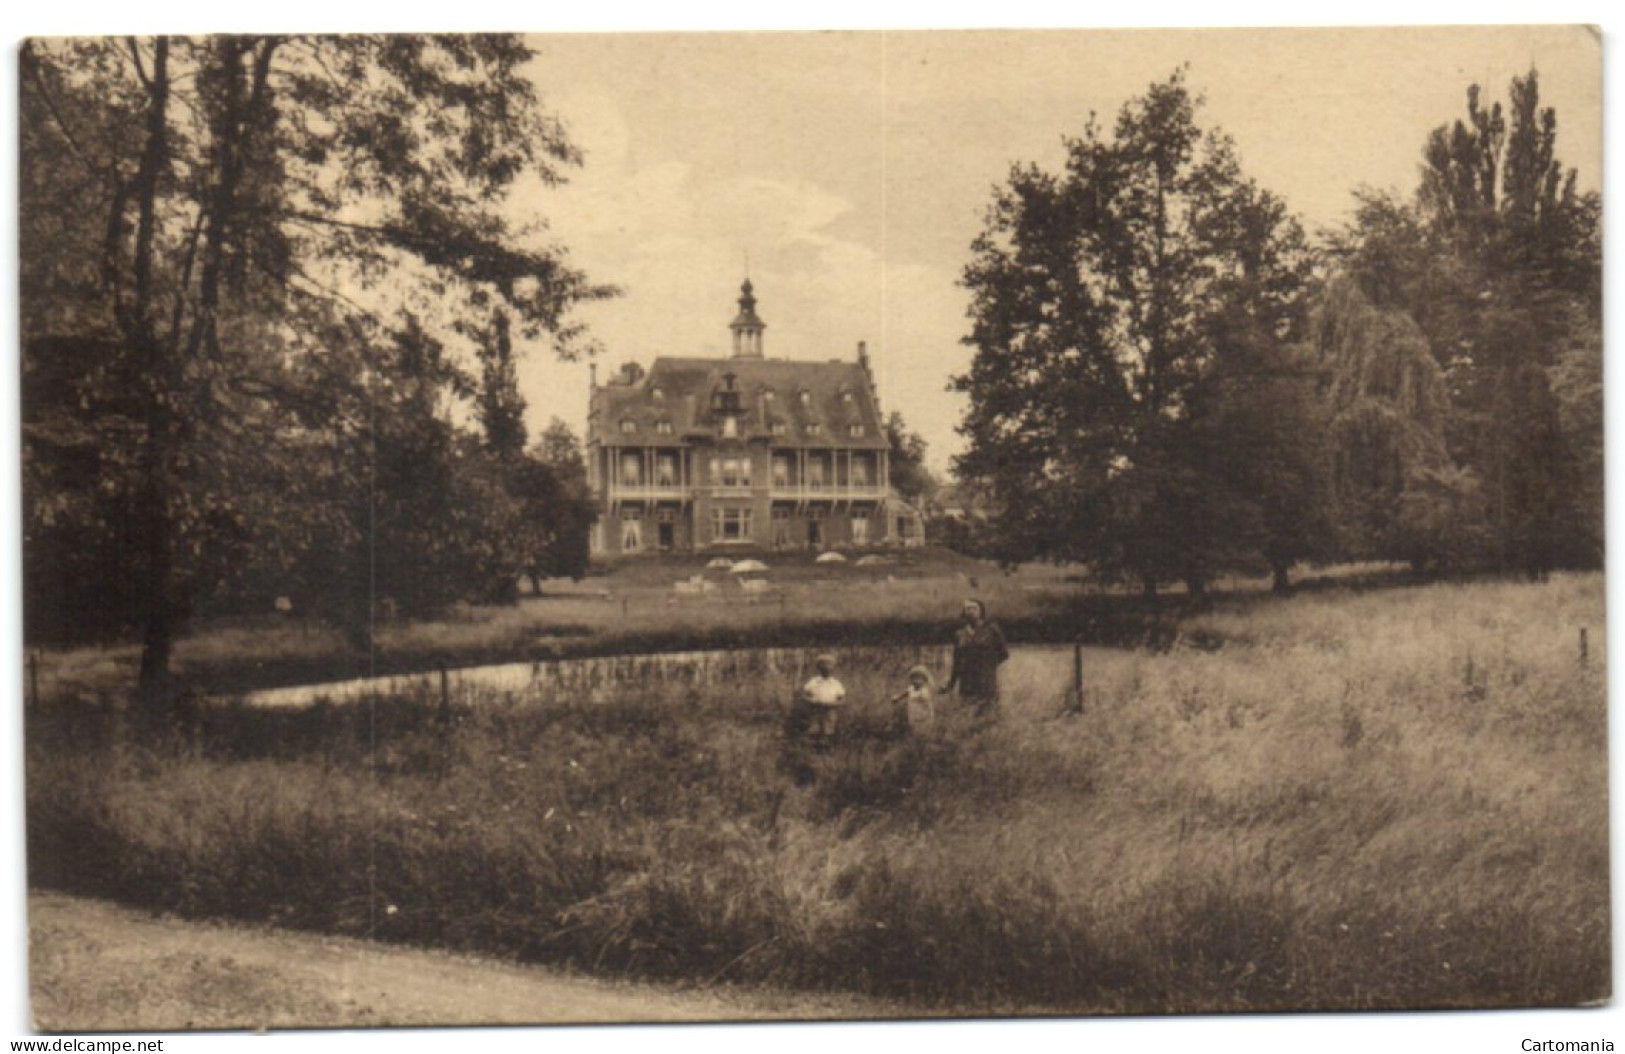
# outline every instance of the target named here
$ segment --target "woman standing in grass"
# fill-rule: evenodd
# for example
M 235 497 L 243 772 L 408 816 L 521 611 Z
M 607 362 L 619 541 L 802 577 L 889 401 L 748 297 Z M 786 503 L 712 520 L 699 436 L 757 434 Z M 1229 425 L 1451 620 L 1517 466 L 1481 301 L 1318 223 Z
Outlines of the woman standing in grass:
M 961 699 L 972 706 L 977 717 L 990 718 L 996 715 L 999 700 L 998 667 L 1009 658 L 1008 648 L 998 625 L 987 618 L 985 603 L 970 597 L 962 604 L 960 626 L 956 632 L 952 658 L 952 673 L 942 689 L 943 694 L 957 688 Z

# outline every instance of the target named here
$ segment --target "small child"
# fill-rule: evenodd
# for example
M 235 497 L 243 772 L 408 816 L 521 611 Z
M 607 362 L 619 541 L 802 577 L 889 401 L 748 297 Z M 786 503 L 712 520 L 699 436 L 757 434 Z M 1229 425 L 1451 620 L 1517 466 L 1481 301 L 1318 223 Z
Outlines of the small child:
M 899 729 L 904 732 L 919 735 L 928 731 L 934 723 L 935 712 L 934 708 L 932 678 L 928 669 L 922 665 L 916 665 L 908 671 L 909 686 L 892 698 L 891 703 L 899 708 Z
M 845 702 L 845 689 L 841 682 L 832 676 L 835 664 L 834 656 L 822 653 L 815 660 L 816 675 L 801 688 L 801 698 L 812 710 L 807 730 L 810 737 L 815 743 L 826 744 L 832 741 L 836 732 L 839 709 Z

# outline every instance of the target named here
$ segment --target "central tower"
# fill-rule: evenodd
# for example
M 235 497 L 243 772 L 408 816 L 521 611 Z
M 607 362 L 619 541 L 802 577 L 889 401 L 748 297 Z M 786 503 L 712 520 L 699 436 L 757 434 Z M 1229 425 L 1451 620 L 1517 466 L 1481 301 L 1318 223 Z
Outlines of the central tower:
M 763 359 L 763 332 L 766 324 L 755 313 L 756 299 L 753 294 L 753 286 L 747 276 L 741 287 L 741 294 L 738 301 L 740 311 L 730 326 L 733 334 L 733 358 Z

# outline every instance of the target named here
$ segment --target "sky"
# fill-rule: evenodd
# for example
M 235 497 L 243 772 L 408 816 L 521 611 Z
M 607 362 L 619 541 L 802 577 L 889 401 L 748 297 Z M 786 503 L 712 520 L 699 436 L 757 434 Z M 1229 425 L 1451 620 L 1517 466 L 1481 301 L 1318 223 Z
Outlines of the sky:
M 1582 187 L 1601 186 L 1601 42 L 1591 29 L 1554 27 L 1250 30 L 1095 30 L 556 34 L 530 38 L 539 55 L 531 71 L 547 106 L 561 117 L 586 160 L 562 189 L 525 188 L 517 212 L 543 221 L 592 279 L 621 287 L 623 296 L 576 312 L 602 344 L 600 378 L 623 363 L 668 355 L 723 355 L 747 265 L 765 322 L 767 355 L 801 359 L 853 358 L 859 340 L 871 349 L 884 410 L 897 410 L 928 442 L 932 467 L 943 471 L 962 442 L 955 430 L 966 399 L 947 390 L 951 377 L 969 366 L 967 293 L 957 284 L 994 191 L 1016 163 L 1060 167 L 1064 137 L 1079 135 L 1092 111 L 1109 122 L 1126 101 L 1188 63 L 1188 83 L 1207 100 L 1198 120 L 1233 136 L 1245 172 L 1282 197 L 1311 232 L 1342 224 L 1359 186 L 1412 192 L 1428 131 L 1465 113 L 1466 88 L 1476 81 L 1499 100 L 1512 76 L 1538 68 L 1543 102 L 1558 110 L 1558 157 L 1578 169 Z M 554 416 L 585 428 L 587 364 L 560 364 L 540 345 L 530 350 L 520 375 L 535 432 Z

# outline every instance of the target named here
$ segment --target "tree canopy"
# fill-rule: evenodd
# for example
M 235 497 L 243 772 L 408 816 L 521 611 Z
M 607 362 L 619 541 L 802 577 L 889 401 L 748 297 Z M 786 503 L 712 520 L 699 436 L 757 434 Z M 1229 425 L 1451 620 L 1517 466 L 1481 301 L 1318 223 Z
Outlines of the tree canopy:
M 1109 129 L 1092 116 L 1058 173 L 1020 165 L 996 192 L 966 271 L 975 359 L 957 385 L 971 396 L 957 472 L 993 491 L 992 537 L 1002 558 L 1082 560 L 1101 576 L 1135 578 L 1149 590 L 1176 579 L 1197 590 L 1218 571 L 1267 564 L 1280 587 L 1295 561 L 1340 558 L 1404 560 L 1430 573 L 1491 569 L 1531 574 L 1601 562 L 1600 204 L 1556 158 L 1557 115 L 1540 105 L 1536 73 L 1513 78 L 1506 107 L 1468 88 L 1466 117 L 1435 129 L 1422 148 L 1422 177 L 1413 198 L 1360 190 L 1351 223 L 1316 254 L 1283 203 L 1244 175 L 1229 139 L 1198 124 L 1200 104 L 1180 71 L 1125 105 Z
M 1271 472 L 1243 456 L 1235 430 L 1250 427 L 1252 445 L 1287 443 L 1283 430 L 1254 427 L 1242 403 L 1258 397 L 1251 383 L 1289 383 L 1307 376 L 1288 349 L 1303 337 L 1309 256 L 1303 233 L 1279 200 L 1244 175 L 1229 139 L 1197 124 L 1199 104 L 1180 71 L 1125 106 L 1109 131 L 1091 117 L 1081 137 L 1069 140 L 1064 172 L 1018 167 L 997 194 L 963 280 L 972 293 L 972 369 L 957 382 L 972 398 L 963 430 L 970 447 L 957 464 L 961 476 L 990 481 L 1007 559 L 1046 557 L 1087 561 L 1104 573 L 1128 575 L 1153 590 L 1159 582 L 1181 579 L 1198 588 L 1220 570 L 1258 552 L 1272 533 L 1303 533 L 1307 525 L 1284 522 L 1290 500 L 1265 508 L 1282 487 L 1304 487 L 1316 467 L 1281 451 Z
M 26 538 L 31 579 L 109 587 L 126 595 L 111 619 L 143 634 L 142 686 L 156 699 L 166 694 L 171 641 L 198 603 L 248 590 L 242 574 L 279 564 L 291 583 L 349 582 L 348 619 L 362 625 L 379 583 L 322 567 L 357 545 L 378 546 L 391 512 L 422 547 L 380 556 L 411 579 L 392 600 L 426 607 L 452 600 L 450 584 L 425 585 L 422 549 L 458 548 L 461 568 L 490 543 L 435 528 L 460 515 L 450 505 L 426 511 L 407 498 L 428 495 L 434 478 L 478 478 L 449 468 L 471 457 L 451 406 L 478 397 L 491 451 L 522 452 L 511 399 L 512 333 L 570 357 L 593 349 L 570 306 L 614 293 L 573 268 L 529 199 L 521 208 L 515 192 L 557 184 L 580 158 L 531 82 L 532 52 L 506 36 L 229 36 L 28 41 L 21 50 L 21 154 Z M 476 377 L 450 345 L 478 347 L 484 372 Z M 75 618 L 95 607 L 69 603 Z

